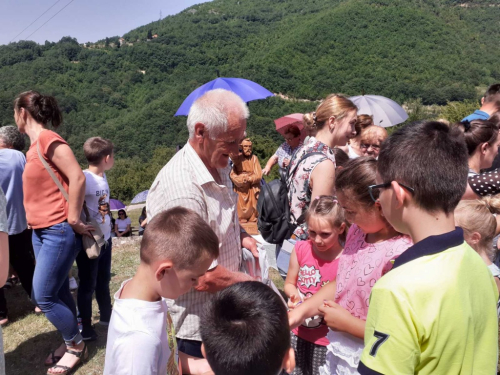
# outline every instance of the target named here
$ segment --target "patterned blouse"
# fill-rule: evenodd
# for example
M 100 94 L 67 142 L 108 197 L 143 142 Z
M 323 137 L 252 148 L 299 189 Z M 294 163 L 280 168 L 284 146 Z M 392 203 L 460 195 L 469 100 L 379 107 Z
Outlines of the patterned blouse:
M 279 146 L 279 147 L 275 153 L 276 156 L 278 156 L 278 164 L 280 169 L 285 169 L 287 168 L 283 166 L 283 162 L 286 158 L 287 159 L 291 160 L 293 153 L 303 145 L 302 141 L 300 141 L 299 145 L 295 148 L 292 149 L 291 146 L 289 146 L 287 142 L 285 142 Z
M 311 155 L 301 162 L 293 176 L 289 177 L 288 182 L 289 186 L 288 197 L 290 205 L 290 211 L 291 215 L 290 222 L 294 224 L 303 220 L 302 218 L 305 214 L 310 204 L 312 191 L 310 184 L 310 177 L 314 169 L 317 165 L 325 160 L 331 160 L 335 164 L 335 159 L 333 150 L 325 144 L 319 141 L 311 142 L 299 149 L 290 164 L 290 171 L 292 171 L 297 163 L 303 155 L 313 152 L 320 152 L 325 155 Z M 298 225 L 294 232 L 298 239 L 304 240 L 308 238 L 306 222 Z

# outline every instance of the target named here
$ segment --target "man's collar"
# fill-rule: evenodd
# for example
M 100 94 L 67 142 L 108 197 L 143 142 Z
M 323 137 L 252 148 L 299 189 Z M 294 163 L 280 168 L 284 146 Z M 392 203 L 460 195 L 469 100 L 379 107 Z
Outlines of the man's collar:
M 186 156 L 193 167 L 195 169 L 198 182 L 201 185 L 212 182 L 216 183 L 214 178 L 208 169 L 194 149 L 189 142 L 184 146 L 182 150 L 184 150 Z M 221 169 L 217 169 L 217 171 L 221 172 Z
M 435 254 L 460 245 L 464 242 L 463 229 L 457 226 L 455 230 L 441 235 L 430 236 L 415 244 L 404 252 L 395 260 L 393 268 L 395 268 L 423 256 Z

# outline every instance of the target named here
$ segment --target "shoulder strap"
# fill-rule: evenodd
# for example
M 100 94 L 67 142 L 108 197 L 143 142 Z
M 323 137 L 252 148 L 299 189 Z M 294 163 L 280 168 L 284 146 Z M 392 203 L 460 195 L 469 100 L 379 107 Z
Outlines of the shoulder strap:
M 56 176 L 46 161 L 43 157 L 39 146 L 39 140 L 37 140 L 37 148 L 38 156 L 40 160 L 57 186 L 66 200 L 67 202 L 69 198 L 68 194 L 57 177 Z
M 38 156 L 40 160 L 51 177 L 61 192 L 67 202 L 69 198 L 68 194 L 64 188 L 61 183 L 52 170 L 45 159 L 44 159 L 40 150 L 39 143 L 39 141 L 37 141 L 37 150 Z M 85 214 L 86 218 L 86 222 L 90 220 L 90 214 L 87 207 L 85 200 L 83 203 L 83 210 Z
M 302 156 L 292 170 L 290 172 L 289 167 L 286 174 L 288 180 L 291 177 L 293 177 L 298 167 L 301 163 L 302 162 L 310 156 L 317 155 L 322 155 L 326 157 L 326 155 L 322 152 L 317 151 L 313 152 L 307 153 L 306 154 Z

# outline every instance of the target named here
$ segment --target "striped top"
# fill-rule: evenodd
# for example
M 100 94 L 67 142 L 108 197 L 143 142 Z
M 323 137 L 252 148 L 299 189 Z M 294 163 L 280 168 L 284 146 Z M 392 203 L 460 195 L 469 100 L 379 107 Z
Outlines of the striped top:
M 239 223 L 236 209 L 237 195 L 233 190 L 229 175 L 231 166 L 218 170 L 223 185 L 217 183 L 191 145 L 187 143 L 161 170 L 153 183 L 148 195 L 146 205 L 149 222 L 157 213 L 179 206 L 190 209 L 198 213 L 210 226 L 219 238 L 219 257 L 211 264 L 210 269 L 220 265 L 232 272 L 236 272 L 240 270 L 242 254 Z M 201 341 L 199 326 L 200 319 L 205 303 L 211 299 L 213 294 L 192 290 L 180 297 L 176 301 L 168 300 L 168 305 L 176 330 L 178 338 Z

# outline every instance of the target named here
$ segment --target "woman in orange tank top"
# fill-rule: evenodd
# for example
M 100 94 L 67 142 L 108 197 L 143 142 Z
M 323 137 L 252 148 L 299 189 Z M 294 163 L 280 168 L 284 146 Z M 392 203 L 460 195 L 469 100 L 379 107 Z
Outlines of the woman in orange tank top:
M 62 115 L 54 97 L 41 95 L 33 90 L 19 95 L 14 102 L 14 117 L 19 130 L 29 136 L 31 143 L 27 156 L 27 162 L 23 176 L 24 204 L 28 223 L 33 229 L 33 244 L 36 260 L 32 297 L 48 319 L 61 333 L 65 342 L 57 349 L 52 352 L 45 364 L 51 366 L 46 374 L 66 374 L 74 369 L 88 354 L 77 324 L 76 307 L 69 289 L 68 274 L 81 246 L 81 236 L 94 229 L 79 220 L 85 193 L 85 178 L 77 161 L 67 142 L 56 133 L 47 129 L 49 122 L 55 129 L 62 123 Z M 39 152 L 63 187 L 70 194 L 67 201 L 39 157 Z

